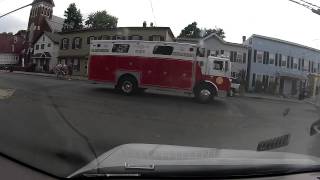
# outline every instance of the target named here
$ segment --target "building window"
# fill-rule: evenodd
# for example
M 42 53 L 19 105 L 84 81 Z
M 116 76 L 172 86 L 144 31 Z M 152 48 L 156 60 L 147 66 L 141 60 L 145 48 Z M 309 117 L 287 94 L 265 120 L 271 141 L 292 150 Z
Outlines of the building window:
M 37 44 L 35 49 L 38 50 L 39 50 L 39 45 Z
M 80 49 L 81 48 L 82 40 L 80 37 L 75 37 L 73 40 L 72 48 L 75 49 Z
M 43 36 L 42 39 L 42 41 L 45 41 L 45 36 Z
M 127 38 L 124 36 L 116 35 L 118 36 L 114 36 L 113 35 L 112 40 L 125 40 Z
M 45 45 L 46 44 L 41 44 L 41 49 L 44 49 Z
M 263 51 L 263 64 L 269 64 L 269 52 L 265 51 L 264 53 Z
M 91 42 L 91 41 L 96 39 L 97 38 L 93 36 L 89 36 L 87 39 L 87 44 L 90 44 Z
M 243 64 L 247 64 L 246 63 L 247 56 L 246 53 L 243 53 Z
M 236 56 L 236 62 L 241 63 L 243 62 L 243 58 L 242 54 L 237 54 L 239 53 L 235 52 Z
M 102 38 L 102 40 L 110 40 L 111 39 L 110 36 L 106 35 L 103 35 Z
M 299 58 L 298 63 L 298 70 L 301 70 L 301 60 L 302 62 L 301 58 Z
M 220 54 L 223 55 L 224 54 L 224 50 L 220 50 Z
M 128 53 L 130 45 L 128 44 L 114 44 L 112 50 L 112 52 L 121 53 Z
M 69 47 L 69 39 L 65 38 L 62 40 L 61 47 L 61 49 L 68 49 Z
M 195 54 L 199 57 L 205 57 L 205 48 L 197 48 L 197 54 Z M 170 53 L 170 55 L 171 55 L 171 54 Z
M 149 37 L 149 41 L 164 41 L 164 37 L 159 35 L 154 35 Z
M 263 52 L 257 52 L 256 58 L 258 63 L 263 63 Z
M 269 54 L 269 63 L 270 65 L 274 65 L 275 61 L 275 55 L 273 54 Z
M 153 52 L 153 54 L 164 55 L 171 55 L 173 51 L 174 48 L 171 46 L 155 46 Z
M 286 60 L 283 60 L 281 61 L 281 65 L 282 67 L 285 67 L 287 63 L 287 61 Z M 284 56 L 285 57 L 285 56 Z M 285 59 L 285 58 L 284 59 Z
M 256 63 L 257 57 L 257 50 L 254 50 L 254 63 Z
M 51 47 L 51 43 L 47 43 L 49 44 L 46 46 Z
M 298 63 L 299 63 L 298 59 L 294 58 L 293 61 L 293 67 L 294 69 L 298 69 Z
M 233 62 L 240 62 L 238 61 L 240 58 L 240 56 L 238 60 L 238 57 L 237 52 L 231 51 L 230 54 L 230 61 Z M 241 58 L 242 58 L 242 57 L 241 56 Z
M 294 61 L 293 57 L 289 57 L 291 58 L 290 61 L 290 68 L 293 69 L 294 67 Z
M 144 38 L 142 36 L 138 35 L 131 35 L 133 36 L 128 36 L 128 40 L 141 40 Z

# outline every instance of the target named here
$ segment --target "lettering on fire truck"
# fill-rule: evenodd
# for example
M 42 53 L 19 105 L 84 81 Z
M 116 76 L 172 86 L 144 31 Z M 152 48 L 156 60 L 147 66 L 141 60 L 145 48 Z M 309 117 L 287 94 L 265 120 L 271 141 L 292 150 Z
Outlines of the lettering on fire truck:
M 193 93 L 200 102 L 208 102 L 215 96 L 225 96 L 230 88 L 230 79 L 231 66 L 230 62 L 227 58 L 210 56 L 210 54 L 205 55 L 205 50 L 193 44 L 171 42 L 131 41 L 119 40 L 115 41 L 109 40 L 96 40 L 91 43 L 89 66 L 88 72 L 89 80 L 100 82 L 113 84 L 116 88 L 125 94 L 131 94 L 139 90 L 152 88 L 157 89 L 179 91 L 189 93 Z

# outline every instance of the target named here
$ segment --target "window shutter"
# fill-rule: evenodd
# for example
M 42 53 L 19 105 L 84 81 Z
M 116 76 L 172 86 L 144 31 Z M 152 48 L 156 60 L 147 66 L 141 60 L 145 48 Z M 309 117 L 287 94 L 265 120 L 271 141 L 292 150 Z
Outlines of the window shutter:
M 72 49 L 75 49 L 75 46 L 76 38 L 74 38 L 72 44 Z
M 63 47 L 63 38 L 60 43 L 60 48 L 62 51 Z
M 90 37 L 91 36 L 87 37 L 87 44 L 90 44 Z
M 149 41 L 153 41 L 153 36 L 149 36 Z
M 164 36 L 160 36 L 160 41 L 165 41 L 165 40 Z
M 254 50 L 254 63 L 256 63 L 257 59 L 256 60 L 257 56 L 257 50 Z
M 83 48 L 82 47 L 82 38 L 80 38 L 79 41 L 79 49 Z

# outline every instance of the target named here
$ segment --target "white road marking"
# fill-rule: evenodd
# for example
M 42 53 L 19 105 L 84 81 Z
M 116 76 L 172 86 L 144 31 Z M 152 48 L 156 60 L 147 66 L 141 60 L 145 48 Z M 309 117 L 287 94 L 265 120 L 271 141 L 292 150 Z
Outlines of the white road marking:
M 0 89 L 0 100 L 8 99 L 9 98 L 14 94 L 15 90 L 13 89 Z

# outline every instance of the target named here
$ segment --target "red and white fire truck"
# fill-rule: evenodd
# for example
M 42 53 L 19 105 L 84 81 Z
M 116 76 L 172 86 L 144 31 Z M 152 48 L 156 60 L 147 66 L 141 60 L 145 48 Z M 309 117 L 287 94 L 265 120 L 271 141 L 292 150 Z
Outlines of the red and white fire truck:
M 155 89 L 180 91 L 186 93 L 193 93 L 198 101 L 204 103 L 208 102 L 215 96 L 221 96 L 225 97 L 230 88 L 230 74 L 231 66 L 230 62 L 227 58 L 211 56 L 210 51 L 199 47 L 193 44 L 170 42 L 136 41 L 114 40 L 96 40 L 91 42 L 89 66 L 88 70 L 89 80 L 97 82 L 110 83 L 123 93 L 128 95 L 143 89 Z

